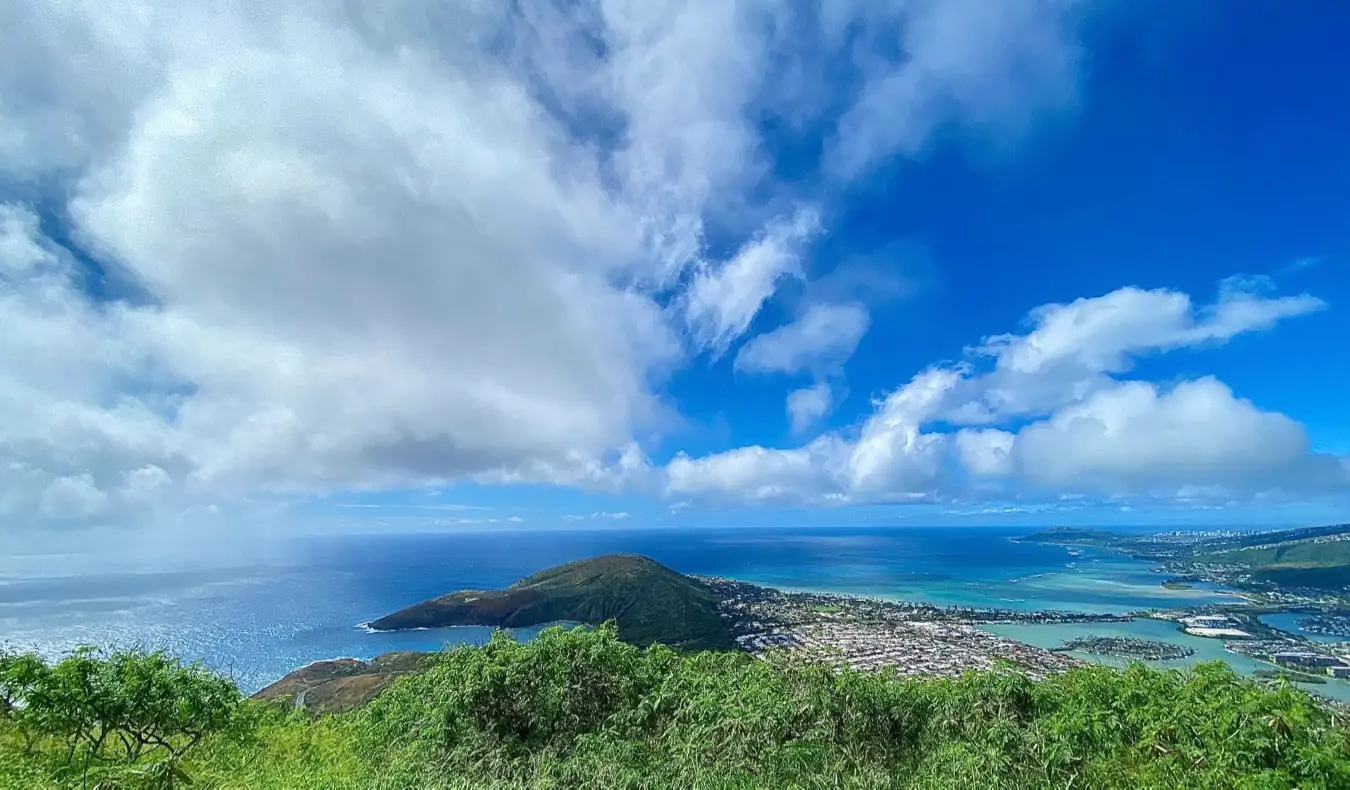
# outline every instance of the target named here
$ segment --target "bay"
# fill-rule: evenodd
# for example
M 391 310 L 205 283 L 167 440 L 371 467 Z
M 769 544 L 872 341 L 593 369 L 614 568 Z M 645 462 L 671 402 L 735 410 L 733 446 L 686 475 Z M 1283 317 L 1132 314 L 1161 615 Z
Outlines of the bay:
M 881 527 L 733 528 L 483 532 L 315 537 L 286 541 L 245 560 L 225 563 L 214 557 L 189 557 L 171 566 L 87 573 L 87 558 L 53 556 L 18 558 L 0 568 L 0 643 L 55 656 L 81 643 L 158 648 L 229 674 L 250 692 L 311 661 L 343 656 L 366 659 L 390 650 L 435 650 L 447 644 L 480 643 L 490 637 L 490 628 L 456 628 L 373 634 L 358 625 L 413 603 L 453 590 L 497 588 L 550 565 L 610 552 L 642 553 L 685 573 L 725 576 L 778 587 L 917 600 L 942 605 L 1122 613 L 1149 608 L 1192 606 L 1233 599 L 1219 589 L 1165 590 L 1147 564 L 1119 556 L 1009 540 L 1029 529 Z

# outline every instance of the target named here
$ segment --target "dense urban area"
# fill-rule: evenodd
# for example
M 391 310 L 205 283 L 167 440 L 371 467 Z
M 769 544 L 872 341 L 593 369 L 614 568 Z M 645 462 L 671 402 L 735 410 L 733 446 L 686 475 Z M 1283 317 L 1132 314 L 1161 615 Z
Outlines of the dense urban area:
M 1221 641 L 1226 651 L 1271 665 L 1257 676 L 1270 680 L 1293 680 L 1314 687 L 1329 678 L 1350 678 L 1350 580 L 1345 566 L 1350 560 L 1350 524 L 1301 530 L 1169 532 L 1141 535 L 1063 528 L 1038 533 L 1020 540 L 1063 545 L 1076 554 L 1088 549 L 1123 552 L 1155 563 L 1163 585 L 1175 589 L 1205 583 L 1238 590 L 1242 597 L 1234 602 L 1195 609 L 1140 611 L 1125 615 L 1100 615 L 1059 611 L 1024 611 L 951 607 L 834 594 L 784 591 L 724 578 L 702 578 L 721 597 L 720 610 L 731 623 L 737 645 L 759 657 L 776 650 L 806 661 L 860 669 L 889 668 L 902 675 L 956 676 L 967 670 L 1013 665 L 1035 678 L 1076 664 L 1070 653 L 1132 660 L 1169 661 L 1193 656 L 1193 649 L 1163 641 L 1103 636 L 1077 637 L 1050 651 L 991 635 L 977 626 L 999 623 L 1069 623 L 1122 622 L 1145 617 L 1172 622 L 1184 634 Z M 1295 612 L 1302 635 L 1267 626 L 1263 614 Z M 1309 634 L 1333 638 L 1312 639 Z

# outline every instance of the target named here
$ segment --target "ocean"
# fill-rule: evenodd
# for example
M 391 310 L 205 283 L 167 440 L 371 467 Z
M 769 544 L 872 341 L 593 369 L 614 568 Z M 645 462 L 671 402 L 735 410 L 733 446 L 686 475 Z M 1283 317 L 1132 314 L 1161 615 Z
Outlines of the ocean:
M 311 661 L 337 657 L 369 658 L 390 650 L 433 650 L 449 644 L 482 642 L 491 635 L 487 628 L 454 628 L 396 633 L 369 633 L 360 624 L 424 599 L 458 589 L 498 588 L 540 569 L 566 561 L 611 552 L 643 553 L 683 573 L 725 576 L 782 588 L 879 596 L 949 605 L 1121 613 L 1147 608 L 1188 606 L 1231 599 L 1217 589 L 1165 590 L 1147 564 L 1118 556 L 1009 540 L 1028 531 L 987 528 L 835 528 L 627 529 L 298 537 L 244 561 L 222 563 L 218 556 L 184 560 L 165 567 L 115 572 L 75 572 L 76 558 L 46 556 L 23 564 L 23 572 L 0 569 L 0 644 L 55 656 L 81 643 L 158 648 L 229 674 L 250 692 Z M 1016 627 L 1008 635 L 1039 644 L 1082 634 L 1040 627 L 1017 636 Z M 1171 633 L 1167 624 L 1141 623 L 1153 638 Z

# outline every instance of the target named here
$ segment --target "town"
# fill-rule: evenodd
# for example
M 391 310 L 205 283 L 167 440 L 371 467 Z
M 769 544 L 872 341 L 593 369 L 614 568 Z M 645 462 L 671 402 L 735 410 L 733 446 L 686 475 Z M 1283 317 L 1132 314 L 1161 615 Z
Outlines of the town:
M 1126 659 L 1167 660 L 1188 657 L 1194 650 L 1160 642 L 1124 638 L 1088 637 L 1048 650 L 999 637 L 974 626 L 1001 623 L 1066 623 L 1127 622 L 1141 616 L 1171 621 L 1189 635 L 1223 640 L 1225 650 L 1271 664 L 1273 672 L 1284 669 L 1303 677 L 1350 677 L 1350 644 L 1317 644 L 1264 625 L 1256 612 L 1237 606 L 1139 612 L 1129 615 L 1108 615 L 1048 610 L 1030 611 L 952 607 L 839 594 L 786 591 L 719 577 L 698 577 L 720 596 L 719 610 L 730 623 L 738 645 L 760 659 L 779 652 L 797 660 L 868 670 L 888 669 L 902 676 L 957 676 L 968 670 L 1009 667 L 1036 678 L 1082 663 L 1067 652 L 1104 654 Z
M 1027 612 L 940 606 L 843 595 L 783 591 L 723 578 L 700 577 L 722 597 L 721 611 L 732 623 L 740 647 L 760 658 L 776 650 L 806 661 L 862 669 L 891 669 L 901 676 L 957 676 L 968 670 L 1012 666 L 1031 677 L 1041 677 L 1080 663 L 1077 659 L 994 635 L 974 628 L 975 624 L 1020 622 L 1043 623 L 1090 622 L 1120 622 L 1129 617 L 1052 611 Z
M 1186 612 L 1170 611 L 1150 612 L 1149 617 L 1176 622 L 1184 632 L 1196 636 L 1223 639 L 1226 651 L 1287 669 L 1339 678 L 1350 678 L 1350 642 L 1332 643 L 1319 643 L 1297 637 L 1266 625 L 1259 620 L 1259 611 L 1248 611 L 1233 606 L 1222 611 Z

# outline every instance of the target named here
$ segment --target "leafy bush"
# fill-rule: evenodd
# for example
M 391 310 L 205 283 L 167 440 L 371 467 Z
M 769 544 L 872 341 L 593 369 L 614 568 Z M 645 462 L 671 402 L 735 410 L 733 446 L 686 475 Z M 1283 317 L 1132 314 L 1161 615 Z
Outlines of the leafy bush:
M 33 654 L 7 654 L 0 658 L 0 692 L 5 717 L 22 737 L 26 753 L 42 740 L 58 741 L 64 748 L 64 763 L 80 765 L 85 776 L 91 764 L 132 764 L 148 759 L 139 772 L 152 785 L 169 787 L 185 778 L 178 761 L 208 735 L 227 729 L 241 699 L 235 684 L 198 666 L 186 666 L 158 652 L 128 651 L 104 652 L 85 646 L 51 666 Z
M 1350 734 L 1344 722 L 1294 687 L 1259 687 L 1217 662 L 1187 672 L 1083 667 L 1040 682 L 1006 671 L 972 673 L 958 679 L 924 681 L 801 665 L 782 655 L 758 662 L 741 653 L 678 653 L 662 647 L 640 649 L 619 641 L 613 629 L 549 630 L 527 645 L 505 638 L 445 652 L 423 673 L 401 678 L 366 708 L 338 716 L 311 716 L 284 706 L 246 704 L 233 719 L 246 738 L 215 731 L 181 762 L 198 784 L 218 790 L 268 788 L 302 790 L 450 788 L 889 788 L 1350 788 Z M 60 773 L 21 756 L 20 741 L 6 739 L 23 707 L 10 705 L 11 724 L 0 726 L 0 789 L 60 787 Z M 5 771 L 25 778 L 6 785 Z
M 431 786 L 451 775 L 540 787 L 589 787 L 602 775 L 613 786 L 706 787 L 870 786 L 883 787 L 1350 787 L 1350 735 L 1304 693 L 1287 687 L 1271 691 L 1240 678 L 1220 662 L 1188 672 L 1161 672 L 1136 665 L 1123 673 L 1106 667 L 1083 667 L 1039 683 L 1011 671 L 972 673 L 960 679 L 921 681 L 800 665 L 784 658 L 763 662 L 733 653 L 676 654 L 663 648 L 638 650 L 604 629 L 593 632 L 552 630 L 527 646 L 499 639 L 487 647 L 450 650 L 430 672 L 400 681 L 357 716 L 367 752 L 384 754 L 389 787 Z

